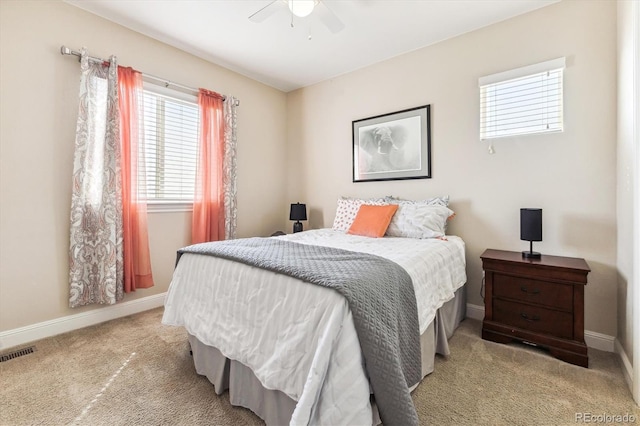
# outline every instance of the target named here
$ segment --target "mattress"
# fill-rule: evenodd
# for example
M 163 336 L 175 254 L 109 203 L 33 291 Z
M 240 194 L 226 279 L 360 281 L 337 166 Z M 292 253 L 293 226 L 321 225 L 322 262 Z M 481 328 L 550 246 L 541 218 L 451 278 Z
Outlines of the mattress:
M 277 390 L 296 403 L 291 419 L 292 424 L 370 423 L 372 410 L 369 384 L 351 314 L 345 299 L 333 290 L 300 281 L 287 276 L 222 259 L 192 254 L 184 254 L 177 266 L 165 302 L 164 324 L 182 326 L 202 344 L 215 348 L 225 357 L 246 366 L 265 389 Z M 465 269 L 464 244 L 460 238 L 451 236 L 444 240 L 434 239 L 424 240 L 386 237 L 377 239 L 355 236 L 327 228 L 278 237 L 304 244 L 317 244 L 378 255 L 394 261 L 407 270 L 413 281 L 416 296 L 421 335 L 432 324 L 437 312 L 466 281 Z

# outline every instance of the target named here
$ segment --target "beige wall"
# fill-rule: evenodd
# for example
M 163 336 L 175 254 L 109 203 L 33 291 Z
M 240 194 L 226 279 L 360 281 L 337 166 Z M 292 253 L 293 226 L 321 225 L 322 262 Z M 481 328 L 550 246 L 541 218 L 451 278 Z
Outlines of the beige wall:
M 592 270 L 586 290 L 586 329 L 612 336 L 616 335 L 616 4 L 610 1 L 565 1 L 541 9 L 288 94 L 289 167 L 301 177 L 289 185 L 289 196 L 308 203 L 311 227 L 331 226 L 338 196 L 373 196 L 392 195 L 415 199 L 448 194 L 457 216 L 451 223 L 450 231 L 463 237 L 467 245 L 468 303 L 482 306 L 480 254 L 487 248 L 522 251 L 528 244 L 519 240 L 519 208 L 524 207 L 543 207 L 544 241 L 534 246 L 542 253 L 586 258 Z M 478 77 L 554 58 L 567 57 L 565 76 L 565 129 L 564 133 L 507 138 L 494 142 L 495 155 L 487 153 L 488 144 L 478 139 Z M 425 104 L 432 106 L 432 179 L 424 180 L 358 183 L 351 183 L 351 121 Z
M 238 97 L 241 102 L 238 112 L 238 233 L 241 237 L 269 234 L 285 224 L 286 168 L 282 167 L 286 151 L 286 94 L 146 37 L 59 1 L 1 1 L 0 6 L 0 332 L 95 309 L 91 307 L 68 309 L 68 281 L 69 213 L 72 163 L 80 69 L 76 58 L 60 55 L 59 48 L 63 44 L 75 50 L 85 45 L 92 56 L 106 57 L 116 53 L 120 64 L 193 87 L 204 87 Z M 149 229 L 155 287 L 124 296 L 126 301 L 167 291 L 175 259 L 175 250 L 189 242 L 190 218 L 189 213 L 154 213 L 149 216 Z

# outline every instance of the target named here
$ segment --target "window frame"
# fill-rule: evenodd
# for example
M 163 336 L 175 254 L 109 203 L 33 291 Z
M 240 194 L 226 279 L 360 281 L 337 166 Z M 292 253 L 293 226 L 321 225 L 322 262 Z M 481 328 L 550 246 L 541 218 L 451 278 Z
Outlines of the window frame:
M 480 141 L 491 141 L 495 139 L 499 139 L 529 135 L 535 135 L 564 132 L 564 79 L 565 57 L 559 58 L 490 75 L 479 78 L 478 82 L 479 86 L 479 99 L 480 103 L 479 120 L 479 137 Z M 526 126 L 519 127 L 520 131 L 504 134 L 510 129 L 504 129 L 493 131 L 493 132 L 502 133 L 494 136 L 487 136 L 491 132 L 483 128 L 493 119 L 500 116 L 499 114 L 487 112 L 488 104 L 482 96 L 487 90 L 502 84 L 507 85 L 527 78 L 531 78 L 546 73 L 556 72 L 559 71 L 559 87 L 551 90 L 560 90 L 557 99 L 557 104 L 555 104 L 559 109 L 558 113 L 553 115 L 559 117 L 559 126 L 550 129 L 534 130 L 525 130 Z M 552 98 L 544 91 L 550 91 L 545 86 L 537 93 L 546 98 Z M 544 109 L 550 105 L 546 102 Z
M 179 101 L 191 103 L 198 107 L 198 98 L 197 93 L 190 91 L 175 89 L 160 85 L 153 79 L 143 78 L 143 92 L 149 92 L 153 94 L 175 99 Z M 153 198 L 146 198 L 147 210 L 150 213 L 193 212 L 193 200 L 165 200 Z M 198 134 L 200 125 L 199 124 L 200 117 L 198 114 Z

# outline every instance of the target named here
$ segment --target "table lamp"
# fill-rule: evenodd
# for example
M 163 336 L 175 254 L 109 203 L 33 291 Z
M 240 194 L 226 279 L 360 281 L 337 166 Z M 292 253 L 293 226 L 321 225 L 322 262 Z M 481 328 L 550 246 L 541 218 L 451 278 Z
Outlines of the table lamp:
M 303 231 L 303 226 L 300 220 L 307 220 L 306 205 L 300 203 L 291 204 L 290 213 L 290 220 L 294 220 L 296 221 L 293 226 L 293 232 L 295 233 Z
M 523 251 L 521 255 L 525 258 L 541 258 L 541 253 L 532 251 L 532 241 L 542 241 L 542 209 L 532 208 L 520 208 L 520 216 L 521 240 L 528 241 L 530 242 L 530 247 L 529 251 Z

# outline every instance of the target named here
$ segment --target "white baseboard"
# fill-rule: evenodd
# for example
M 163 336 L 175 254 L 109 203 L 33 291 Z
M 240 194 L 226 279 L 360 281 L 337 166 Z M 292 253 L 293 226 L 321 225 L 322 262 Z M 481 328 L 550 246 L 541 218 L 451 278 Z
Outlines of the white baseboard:
M 166 293 L 159 294 L 112 305 L 108 305 L 101 308 L 86 312 L 71 315 L 11 330 L 0 332 L 0 350 L 20 345 L 82 328 L 107 321 L 141 312 L 163 306 Z
M 623 366 L 623 373 L 625 377 L 626 382 L 630 390 L 632 389 L 632 385 L 633 369 L 632 364 L 629 359 L 620 342 L 617 338 L 615 341 L 615 352 L 620 356 Z
M 587 330 L 585 330 L 584 333 L 585 342 L 588 347 L 608 352 L 615 352 L 615 343 L 616 339 L 615 337 Z
M 467 311 L 466 316 L 469 318 L 482 321 L 484 318 L 484 306 L 475 305 L 467 303 Z
M 615 344 L 616 340 L 615 337 L 591 331 L 585 329 L 585 342 L 588 347 L 608 352 L 615 352 Z M 467 317 L 473 319 L 480 320 L 484 320 L 484 306 L 469 304 L 467 304 Z

